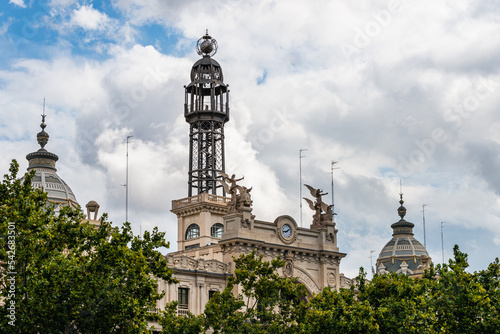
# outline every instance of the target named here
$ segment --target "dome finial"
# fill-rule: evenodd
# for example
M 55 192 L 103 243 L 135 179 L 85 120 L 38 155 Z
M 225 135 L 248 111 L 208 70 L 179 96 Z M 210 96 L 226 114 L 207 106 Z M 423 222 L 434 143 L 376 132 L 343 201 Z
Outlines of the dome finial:
M 216 54 L 217 50 L 217 41 L 208 34 L 208 29 L 206 29 L 206 34 L 198 40 L 197 45 L 197 53 L 201 56 L 212 56 Z
M 56 161 L 58 160 L 58 156 L 56 154 L 49 152 L 44 148 L 47 143 L 49 139 L 49 134 L 43 130 L 46 128 L 45 119 L 47 116 L 45 113 L 45 99 L 44 97 L 43 108 L 43 112 L 41 116 L 42 118 L 42 122 L 40 126 L 42 130 L 38 133 L 36 137 L 38 142 L 41 147 L 38 151 L 30 153 L 26 157 L 29 163 L 28 171 L 32 169 L 41 168 L 50 169 L 56 172 Z
M 400 202 L 399 200 L 400 206 L 397 211 L 398 211 L 398 213 L 402 220 L 404 217 L 406 213 L 406 209 L 403 205 L 404 201 L 403 200 L 402 183 L 401 178 L 400 181 Z
M 42 149 L 44 149 L 44 147 L 47 143 L 49 139 L 49 135 L 44 130 L 46 126 L 45 121 L 46 116 L 45 111 L 45 99 L 44 97 L 43 106 L 43 114 L 41 115 L 42 117 L 42 122 L 40 125 L 42 131 L 37 134 L 37 140 Z

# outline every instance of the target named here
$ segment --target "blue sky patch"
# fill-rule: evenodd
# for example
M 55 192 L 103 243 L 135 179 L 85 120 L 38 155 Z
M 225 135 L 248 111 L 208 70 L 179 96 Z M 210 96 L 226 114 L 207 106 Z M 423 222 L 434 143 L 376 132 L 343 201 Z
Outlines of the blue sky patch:
M 267 78 L 267 74 L 268 74 L 267 70 L 264 70 L 262 76 L 260 76 L 257 80 L 257 84 L 259 85 L 264 84 Z

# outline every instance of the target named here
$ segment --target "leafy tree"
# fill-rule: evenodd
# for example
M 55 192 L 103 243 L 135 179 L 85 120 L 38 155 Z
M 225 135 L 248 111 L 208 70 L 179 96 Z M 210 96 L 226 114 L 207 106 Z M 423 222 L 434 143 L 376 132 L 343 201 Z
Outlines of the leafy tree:
M 305 292 L 304 287 L 293 279 L 280 277 L 276 270 L 285 264 L 279 259 L 269 262 L 262 261 L 262 256 L 258 257 L 254 253 L 241 256 L 235 260 L 236 267 L 234 277 L 228 278 L 227 287 L 220 293 L 216 293 L 206 306 L 204 314 L 197 316 L 177 316 L 175 306 L 168 306 L 169 317 L 163 320 L 164 333 L 201 333 L 200 323 L 204 322 L 206 330 L 211 329 L 216 333 L 373 333 L 500 333 L 499 311 L 500 281 L 500 264 L 497 258 L 486 270 L 471 274 L 464 269 L 468 266 L 465 255 L 455 247 L 455 259 L 450 261 L 450 266 L 433 266 L 420 278 L 410 277 L 393 273 L 377 275 L 370 281 L 366 281 L 366 275 L 361 267 L 357 288 L 334 290 L 327 288 L 312 297 L 308 303 L 304 304 Z
M 306 291 L 304 286 L 298 283 L 296 278 L 290 278 L 282 277 L 278 274 L 277 270 L 286 264 L 279 257 L 270 262 L 262 261 L 263 255 L 258 257 L 253 253 L 246 255 L 242 254 L 239 258 L 235 259 L 235 271 L 233 277 L 229 277 L 227 285 L 223 292 L 214 296 L 207 304 L 205 311 L 206 322 L 205 329 L 212 328 L 215 333 L 290 333 L 297 332 L 305 314 L 305 301 Z M 241 288 L 241 293 L 236 296 L 233 294 Z
M 189 312 L 187 315 L 177 315 L 177 308 L 178 302 L 174 301 L 166 305 L 165 310 L 161 311 L 159 318 L 159 323 L 162 327 L 162 333 L 169 334 L 194 334 L 203 332 L 204 324 L 204 315 L 196 316 Z
M 472 274 L 466 271 L 468 265 L 467 254 L 461 252 L 456 244 L 454 250 L 454 259 L 449 261 L 449 265 L 438 266 L 437 273 L 439 277 L 438 284 L 434 285 L 430 292 L 437 318 L 436 327 L 438 331 L 457 333 L 500 333 L 500 324 L 498 315 L 499 291 L 499 274 L 498 259 L 489 266 L 488 270 Z
M 145 232 L 142 239 L 133 235 L 129 223 L 120 228 L 114 228 L 104 218 L 98 228 L 82 222 L 83 216 L 81 212 L 65 207 L 56 216 L 44 192 L 31 187 L 32 172 L 21 182 L 17 177 L 19 166 L 14 160 L 10 167 L 10 175 L 5 175 L 0 187 L 0 259 L 4 275 L 0 279 L 1 295 L 5 303 L 0 309 L 0 332 L 39 333 L 135 333 L 144 332 L 152 315 L 149 311 L 162 296 L 157 290 L 157 277 L 173 283 L 172 272 L 158 248 L 168 247 L 163 234 L 154 229 L 151 233 Z
M 327 287 L 320 293 L 312 297 L 309 303 L 306 315 L 305 320 L 302 324 L 302 332 L 311 334 L 336 333 L 348 334 L 379 333 L 379 327 L 375 319 L 375 312 L 367 301 L 357 301 L 355 289 L 340 289 L 340 291 L 333 290 Z
M 485 327 L 488 330 L 492 333 L 500 333 L 500 263 L 497 257 L 494 262 L 490 264 L 486 270 L 483 270 L 478 273 L 478 279 L 481 284 L 485 290 L 487 294 L 490 301 L 491 307 L 490 312 L 484 317 Z
M 500 263 L 498 258 L 485 270 L 474 273 L 467 272 L 467 255 L 454 246 L 454 259 L 447 265 L 432 266 L 420 279 L 394 274 L 376 275 L 369 283 L 361 268 L 357 289 L 335 291 L 327 288 L 311 298 L 306 305 L 306 288 L 294 278 L 281 277 L 277 271 L 286 263 L 279 258 L 268 262 L 253 253 L 236 258 L 234 276 L 228 278 L 226 289 L 212 297 L 201 316 L 188 315 L 177 316 L 177 302 L 169 303 L 165 310 L 156 315 L 149 311 L 164 294 L 157 292 L 157 277 L 171 283 L 175 281 L 164 257 L 157 248 L 168 247 L 163 234 L 155 228 L 152 232 L 145 232 L 142 238 L 133 235 L 129 224 L 114 229 L 104 218 L 98 228 L 82 222 L 83 214 L 66 206 L 57 216 L 48 203 L 45 192 L 31 188 L 32 171 L 22 182 L 17 178 L 18 164 L 14 161 L 0 186 L 0 296 L 4 303 L 0 308 L 0 332 L 39 333 L 141 333 L 147 332 L 148 320 L 158 320 L 163 328 L 163 333 L 202 333 L 205 329 L 217 333 L 467 333 L 500 333 Z
M 468 266 L 467 255 L 454 246 L 454 259 L 449 261 L 449 265 L 431 267 L 420 279 L 392 273 L 375 276 L 371 282 L 365 283 L 359 276 L 357 280 L 363 282 L 359 287 L 358 301 L 369 304 L 374 312 L 375 323 L 378 325 L 380 333 L 500 333 L 499 310 L 499 304 L 500 268 L 498 259 L 489 266 L 488 270 L 477 273 L 470 273 L 465 270 Z
M 375 322 L 378 326 L 380 333 L 435 333 L 434 326 L 437 320 L 432 301 L 429 297 L 429 288 L 436 282 L 431 278 L 414 278 L 394 273 L 374 276 L 371 282 L 360 285 L 358 299 L 359 303 L 368 303 L 374 312 L 374 318 Z

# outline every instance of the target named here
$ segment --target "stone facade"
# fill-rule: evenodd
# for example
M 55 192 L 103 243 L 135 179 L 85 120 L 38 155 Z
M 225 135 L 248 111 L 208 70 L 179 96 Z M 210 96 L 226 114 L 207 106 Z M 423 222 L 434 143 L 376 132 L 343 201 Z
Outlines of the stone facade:
M 339 271 L 340 260 L 347 254 L 339 252 L 337 245 L 337 230 L 333 221 L 320 226 L 313 225 L 309 228 L 300 228 L 292 217 L 285 215 L 277 217 L 273 222 L 256 220 L 250 208 L 235 211 L 230 209 L 230 198 L 203 193 L 199 195 L 173 201 L 171 211 L 178 216 L 178 251 L 167 255 L 170 265 L 179 281 L 178 284 L 167 286 L 164 281 L 159 283 L 159 288 L 166 291 L 164 299 L 158 303 L 158 307 L 163 308 L 165 304 L 174 300 L 179 300 L 179 314 L 189 311 L 194 314 L 200 314 L 213 291 L 222 291 L 226 284 L 226 278 L 234 273 L 234 258 L 255 251 L 257 255 L 263 255 L 263 260 L 269 261 L 279 256 L 287 262 L 280 272 L 282 276 L 295 277 L 306 286 L 309 296 L 319 292 L 325 287 L 336 289 L 350 285 Z M 223 234 L 213 234 L 221 231 L 212 227 L 217 224 L 223 224 Z M 185 299 L 182 293 L 188 293 Z

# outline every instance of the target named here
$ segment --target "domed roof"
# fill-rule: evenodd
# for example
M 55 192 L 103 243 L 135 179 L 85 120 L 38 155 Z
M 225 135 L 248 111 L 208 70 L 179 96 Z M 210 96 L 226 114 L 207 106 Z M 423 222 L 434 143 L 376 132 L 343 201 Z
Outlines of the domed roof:
M 377 260 L 377 273 L 382 274 L 389 272 L 402 273 L 408 275 L 412 275 L 422 271 L 428 266 L 430 259 L 428 252 L 422 244 L 414 237 L 413 230 L 414 224 L 405 220 L 406 209 L 403 205 L 402 194 L 400 194 L 400 202 L 401 206 L 397 209 L 401 219 L 390 226 L 393 228 L 393 237 L 382 249 Z
M 35 188 L 43 189 L 47 194 L 49 202 L 58 205 L 68 205 L 76 209 L 79 205 L 73 192 L 66 182 L 57 175 L 56 171 L 48 168 L 31 168 L 35 170 L 35 175 L 32 180 L 32 186 Z
M 203 57 L 197 61 L 193 66 L 191 72 L 191 82 L 188 88 L 194 85 L 201 85 L 201 88 L 207 89 L 212 85 L 217 87 L 223 91 L 227 91 L 227 87 L 223 82 L 223 76 L 222 69 L 219 63 L 211 57 L 217 52 L 217 41 L 209 35 L 207 30 L 207 34 L 203 36 L 198 40 L 197 49 L 198 54 Z
M 42 131 L 37 134 L 37 140 L 41 147 L 38 151 L 30 153 L 26 157 L 29 163 L 28 171 L 35 170 L 35 175 L 32 180 L 32 187 L 42 189 L 47 193 L 49 202 L 58 205 L 68 205 L 75 209 L 79 207 L 79 205 L 73 192 L 69 186 L 56 174 L 57 170 L 55 166 L 58 156 L 55 154 L 47 151 L 44 147 L 48 141 L 49 135 L 44 131 L 46 124 L 44 123 L 46 115 L 45 112 L 42 116 L 42 121 L 41 125 Z
M 223 78 L 222 69 L 219 63 L 214 59 L 209 56 L 205 55 L 200 59 L 192 66 L 191 75 L 191 81 L 193 82 L 214 83 L 225 86 L 223 83 Z

